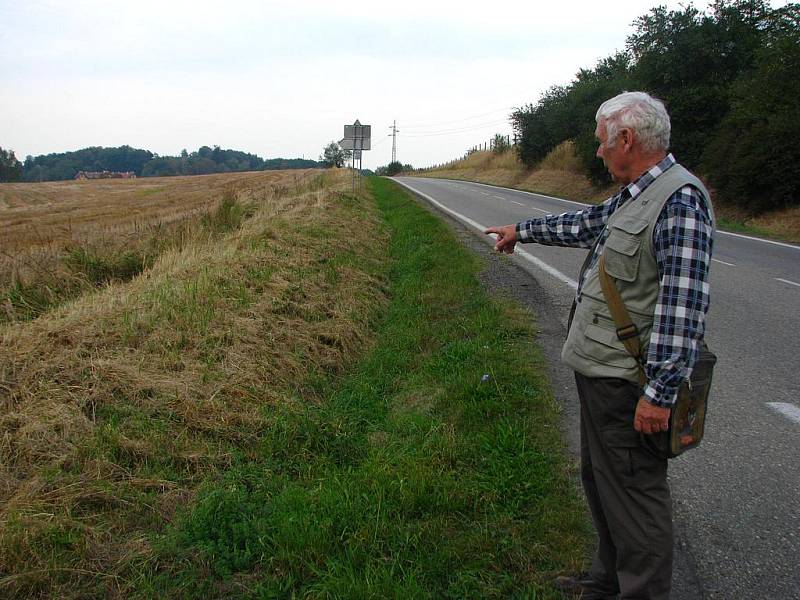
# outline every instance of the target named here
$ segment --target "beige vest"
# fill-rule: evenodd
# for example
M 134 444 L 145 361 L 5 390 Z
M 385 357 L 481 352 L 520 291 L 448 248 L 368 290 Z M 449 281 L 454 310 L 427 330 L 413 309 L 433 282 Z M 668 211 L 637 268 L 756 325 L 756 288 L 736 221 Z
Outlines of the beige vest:
M 714 219 L 708 192 L 700 181 L 680 165 L 676 164 L 659 176 L 635 200 L 629 200 L 610 217 L 607 224 L 609 231 L 603 250 L 606 270 L 616 281 L 622 299 L 639 331 L 641 349 L 646 357 L 660 285 L 653 243 L 653 232 L 658 218 L 668 198 L 689 183 L 704 194 L 713 223 Z M 567 339 L 562 350 L 562 359 L 574 370 L 588 377 L 616 377 L 638 382 L 637 364 L 616 336 L 616 326 L 606 304 L 600 285 L 597 262 L 586 274 Z

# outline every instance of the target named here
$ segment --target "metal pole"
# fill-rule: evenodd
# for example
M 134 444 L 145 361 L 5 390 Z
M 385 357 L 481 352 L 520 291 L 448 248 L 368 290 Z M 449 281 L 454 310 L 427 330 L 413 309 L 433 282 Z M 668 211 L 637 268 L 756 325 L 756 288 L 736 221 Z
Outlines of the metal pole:
M 392 132 L 393 141 L 392 148 L 392 161 L 390 162 L 396 162 L 396 135 L 398 132 L 396 128 L 396 120 L 393 121 Z

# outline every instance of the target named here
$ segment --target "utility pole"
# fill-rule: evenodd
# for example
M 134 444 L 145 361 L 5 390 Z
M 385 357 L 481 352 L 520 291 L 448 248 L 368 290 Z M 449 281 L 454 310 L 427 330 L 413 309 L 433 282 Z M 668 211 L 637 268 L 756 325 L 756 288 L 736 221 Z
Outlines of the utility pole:
M 396 119 L 391 127 L 392 131 L 391 137 L 393 138 L 392 151 L 392 158 L 391 162 L 396 162 L 396 134 L 399 132 L 396 128 Z

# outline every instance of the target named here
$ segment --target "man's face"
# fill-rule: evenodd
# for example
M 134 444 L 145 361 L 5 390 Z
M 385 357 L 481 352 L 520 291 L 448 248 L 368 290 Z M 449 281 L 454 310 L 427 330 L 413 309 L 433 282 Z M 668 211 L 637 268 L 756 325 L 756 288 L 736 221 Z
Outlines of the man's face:
M 616 140 L 609 140 L 607 136 L 606 123 L 605 119 L 600 119 L 595 134 L 599 144 L 596 154 L 598 158 L 602 159 L 607 169 L 615 182 L 625 184 L 630 183 L 626 180 L 627 166 L 627 154 L 625 151 L 625 145 L 621 139 L 622 136 L 618 135 Z M 608 147 L 609 141 L 615 145 Z M 618 134 L 623 132 L 618 129 Z

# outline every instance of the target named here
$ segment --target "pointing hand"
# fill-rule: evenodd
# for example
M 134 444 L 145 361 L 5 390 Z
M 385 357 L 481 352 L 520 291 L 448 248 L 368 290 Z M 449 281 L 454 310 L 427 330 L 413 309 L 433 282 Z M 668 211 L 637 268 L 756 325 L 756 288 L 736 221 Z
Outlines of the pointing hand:
M 508 254 L 513 254 L 517 239 L 515 225 L 507 225 L 505 226 L 500 226 L 490 227 L 483 232 L 487 234 L 496 234 L 497 236 L 494 250 Z

